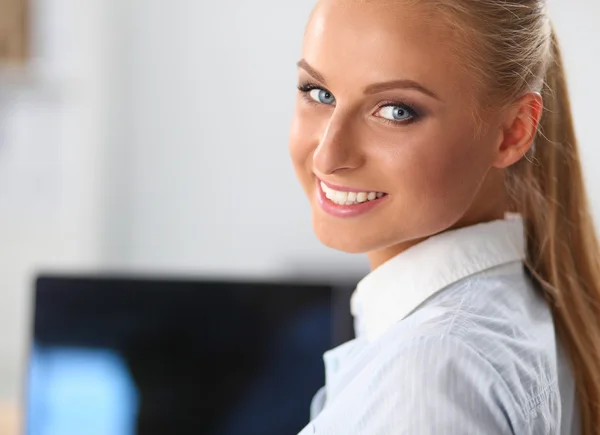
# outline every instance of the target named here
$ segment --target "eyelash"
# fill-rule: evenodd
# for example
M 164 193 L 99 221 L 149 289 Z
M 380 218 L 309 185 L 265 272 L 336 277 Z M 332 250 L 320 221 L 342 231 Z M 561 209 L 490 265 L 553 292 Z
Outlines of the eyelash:
M 320 103 L 311 98 L 310 99 L 309 93 L 313 90 L 317 89 L 322 90 L 329 92 L 328 90 L 316 84 L 308 82 L 305 83 L 298 86 L 298 90 L 303 94 L 303 97 L 309 104 L 320 105 L 323 103 Z
M 395 126 L 403 126 L 418 121 L 421 116 L 418 110 L 411 104 L 403 101 L 395 100 L 391 100 L 380 103 L 376 111 L 377 112 L 386 107 L 400 107 L 409 112 L 412 118 L 404 121 L 396 121 L 381 117 L 377 118 L 385 123 Z M 309 104 L 322 105 L 322 103 L 317 102 L 309 96 L 310 91 L 317 89 L 331 92 L 315 83 L 307 82 L 298 86 L 298 90 L 303 94 L 303 97 Z

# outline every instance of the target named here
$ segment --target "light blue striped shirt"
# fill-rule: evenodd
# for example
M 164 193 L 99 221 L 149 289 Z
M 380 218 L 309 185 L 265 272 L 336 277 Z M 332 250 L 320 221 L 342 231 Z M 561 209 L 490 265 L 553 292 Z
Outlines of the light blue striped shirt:
M 311 423 L 299 434 L 364 435 L 426 435 L 453 434 L 468 435 L 525 434 L 540 435 L 549 434 L 574 435 L 579 434 L 574 382 L 566 356 L 557 342 L 549 306 L 524 271 L 525 243 L 522 219 L 517 215 L 507 215 L 506 219 L 441 233 L 411 248 L 379 267 L 360 282 L 352 298 L 352 309 L 356 322 L 357 338 L 325 354 L 326 385 L 316 394 L 311 407 Z

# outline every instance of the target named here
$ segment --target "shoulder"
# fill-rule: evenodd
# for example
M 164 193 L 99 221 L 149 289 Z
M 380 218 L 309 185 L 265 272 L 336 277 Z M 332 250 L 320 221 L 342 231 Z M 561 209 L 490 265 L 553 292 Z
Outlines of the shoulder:
M 372 358 L 325 414 L 321 424 L 336 421 L 336 430 L 341 421 L 333 415 L 353 415 L 352 419 L 341 417 L 364 429 L 345 433 L 381 433 L 386 433 L 384 428 L 400 428 L 399 433 L 446 434 L 484 433 L 491 434 L 529 433 L 558 427 L 560 418 L 560 399 L 558 388 L 553 325 L 549 309 L 528 284 L 522 280 L 493 277 L 483 277 L 464 282 L 426 303 L 408 318 L 394 326 L 373 344 Z
M 521 399 L 494 361 L 493 355 L 488 354 L 475 343 L 465 337 L 454 334 L 452 330 L 445 334 L 416 336 L 389 354 L 389 360 L 381 362 L 381 375 L 395 380 L 396 386 L 400 386 L 403 391 L 409 390 L 412 401 L 409 412 L 415 415 L 413 423 L 416 428 L 434 424 L 445 429 L 455 428 L 456 432 L 449 431 L 448 433 L 525 433 L 526 420 Z M 448 415 L 444 415 L 443 410 L 451 411 Z M 504 358 L 497 354 L 494 358 Z M 384 390 L 389 386 L 381 385 Z M 434 423 L 435 418 L 440 419 Z
M 325 409 L 313 423 L 314 434 L 342 433 L 351 434 L 382 433 L 401 433 L 427 435 L 443 434 L 486 434 L 490 435 L 536 433 L 548 433 L 546 429 L 556 430 L 559 425 L 559 397 L 554 390 L 535 396 L 540 400 L 525 403 L 505 376 L 484 352 L 453 334 L 440 335 L 424 335 L 390 348 L 381 347 L 376 356 Z M 532 411 L 542 408 L 536 418 Z
M 523 401 L 532 398 L 540 387 L 544 389 L 557 379 L 556 340 L 553 320 L 550 308 L 541 294 L 524 273 L 483 274 L 463 281 L 452 286 L 427 302 L 408 318 L 394 327 L 389 338 L 410 342 L 423 337 L 449 338 L 471 349 L 492 366 L 511 387 Z
M 367 433 L 401 433 L 427 435 L 440 434 L 476 434 L 485 433 L 491 435 L 528 433 L 524 417 L 510 390 L 488 360 L 469 345 L 450 335 L 440 336 L 429 335 L 418 337 L 393 348 L 381 348 L 377 356 L 325 410 L 313 423 L 316 434 L 335 433 L 362 434 Z
M 395 342 L 394 350 L 381 360 L 382 367 L 388 365 L 417 380 L 423 387 L 420 394 L 432 396 L 454 397 L 466 409 L 478 410 L 488 421 L 495 421 L 499 429 L 505 422 L 518 433 L 532 427 L 558 427 L 560 416 L 560 401 L 554 327 L 550 310 L 544 299 L 522 274 L 484 275 L 459 283 L 428 302 L 408 319 L 409 331 L 401 322 L 394 327 L 384 341 Z
M 413 337 L 427 336 L 444 337 L 457 342 L 477 353 L 482 360 L 487 362 L 509 388 L 520 406 L 527 407 L 528 403 L 536 401 L 539 394 L 557 384 L 557 346 L 553 320 L 550 308 L 541 294 L 523 273 L 505 274 L 484 274 L 460 283 L 424 305 L 415 317 L 415 327 L 411 333 Z

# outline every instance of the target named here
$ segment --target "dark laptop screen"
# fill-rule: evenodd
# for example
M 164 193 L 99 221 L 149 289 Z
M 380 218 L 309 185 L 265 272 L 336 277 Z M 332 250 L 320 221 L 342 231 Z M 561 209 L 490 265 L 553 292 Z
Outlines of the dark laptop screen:
M 34 311 L 34 330 L 27 390 L 27 435 L 120 435 L 189 434 L 202 435 L 295 434 L 308 423 L 310 399 L 324 383 L 323 352 L 351 337 L 351 321 L 348 311 L 348 292 L 323 285 L 128 279 L 44 277 L 37 280 Z

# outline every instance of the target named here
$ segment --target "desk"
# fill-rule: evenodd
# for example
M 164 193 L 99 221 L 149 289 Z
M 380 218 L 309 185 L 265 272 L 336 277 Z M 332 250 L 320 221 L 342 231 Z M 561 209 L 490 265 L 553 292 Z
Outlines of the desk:
M 0 402 L 0 434 L 5 435 L 21 435 L 20 430 L 21 416 L 19 411 L 19 407 L 13 404 L 9 403 Z

